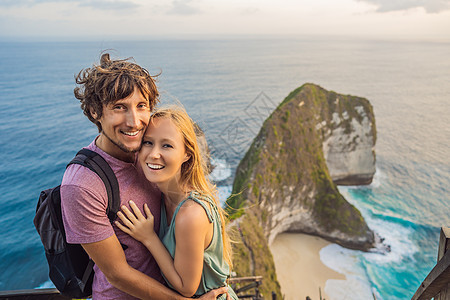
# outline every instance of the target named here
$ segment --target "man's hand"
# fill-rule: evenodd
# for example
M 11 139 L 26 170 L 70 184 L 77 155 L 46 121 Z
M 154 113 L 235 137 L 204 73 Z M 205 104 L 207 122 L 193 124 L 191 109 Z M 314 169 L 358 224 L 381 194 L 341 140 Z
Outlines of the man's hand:
M 227 293 L 227 300 L 231 300 L 231 298 L 227 292 L 228 288 L 227 286 L 219 288 L 210 291 L 201 296 L 199 299 L 206 300 L 211 300 L 215 299 L 222 294 Z

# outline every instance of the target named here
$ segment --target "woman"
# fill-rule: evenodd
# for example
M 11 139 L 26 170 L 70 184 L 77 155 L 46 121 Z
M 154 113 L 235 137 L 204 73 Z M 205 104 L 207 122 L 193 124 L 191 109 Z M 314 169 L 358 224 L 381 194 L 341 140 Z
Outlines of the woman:
M 168 285 L 186 297 L 199 296 L 215 288 L 225 285 L 231 267 L 231 250 L 229 240 L 225 230 L 225 219 L 223 210 L 218 202 L 215 188 L 205 175 L 205 162 L 200 153 L 192 121 L 184 110 L 178 106 L 157 110 L 151 117 L 138 158 L 138 162 L 148 180 L 156 184 L 162 193 L 160 239 L 153 229 L 153 217 L 147 205 L 143 205 L 146 218 L 134 203 L 130 201 L 132 212 L 123 206 L 118 215 L 123 224 L 116 221 L 118 227 L 146 246 L 156 260 Z M 238 299 L 232 289 L 228 287 L 228 292 L 233 299 Z M 227 296 L 222 295 L 222 300 Z

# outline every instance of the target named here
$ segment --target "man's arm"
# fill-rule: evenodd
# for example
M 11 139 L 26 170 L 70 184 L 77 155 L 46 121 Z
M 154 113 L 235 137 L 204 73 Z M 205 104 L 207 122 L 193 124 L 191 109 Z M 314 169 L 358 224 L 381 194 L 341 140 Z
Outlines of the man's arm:
M 82 245 L 85 250 L 105 275 L 107 279 L 113 286 L 135 297 L 142 299 L 149 299 L 153 300 L 162 299 L 187 299 L 168 288 L 152 278 L 130 267 L 127 262 L 121 246 L 115 235 L 114 235 L 102 241 Z M 211 291 L 201 297 L 204 300 L 210 300 L 214 299 L 221 294 L 226 293 L 227 289 L 225 286 Z
M 129 266 L 126 260 L 125 255 L 119 242 L 116 236 L 114 235 L 106 239 L 98 242 L 83 244 L 82 245 L 85 250 L 104 274 L 110 283 L 117 288 L 135 297 L 142 299 L 186 299 L 163 285 L 161 283 Z

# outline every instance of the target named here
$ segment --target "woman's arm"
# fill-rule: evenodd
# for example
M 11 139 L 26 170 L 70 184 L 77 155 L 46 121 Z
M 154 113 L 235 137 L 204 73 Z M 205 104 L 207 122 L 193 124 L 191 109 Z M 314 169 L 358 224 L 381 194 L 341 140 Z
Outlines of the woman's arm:
M 130 201 L 130 206 L 133 210 L 134 214 L 125 207 L 121 207 L 126 217 L 120 213 L 117 213 L 124 225 L 117 222 L 117 226 L 122 230 L 144 244 L 152 254 L 166 278 L 174 288 L 184 296 L 189 297 L 193 295 L 198 288 L 200 282 L 203 266 L 203 255 L 209 230 L 212 229 L 212 225 L 209 221 L 203 208 L 199 205 L 183 205 L 182 209 L 178 212 L 175 222 L 175 228 L 176 248 L 174 260 L 171 256 L 156 234 L 153 229 L 153 217 L 150 211 L 145 204 L 144 209 L 147 218 L 145 218 L 135 204 Z

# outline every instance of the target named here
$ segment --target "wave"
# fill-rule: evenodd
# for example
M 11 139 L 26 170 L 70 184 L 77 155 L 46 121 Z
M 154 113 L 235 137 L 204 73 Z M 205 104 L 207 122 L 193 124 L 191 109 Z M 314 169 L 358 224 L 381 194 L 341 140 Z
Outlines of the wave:
M 46 281 L 37 287 L 36 289 L 41 289 L 52 288 L 56 288 L 52 281 L 51 280 L 47 280 L 49 281 Z
M 376 169 L 376 170 L 371 183 L 371 184 L 368 186 L 372 188 L 376 188 L 380 187 L 387 177 L 385 173 L 381 171 L 377 166 Z
M 228 162 L 224 159 L 219 159 L 211 157 L 211 163 L 214 167 L 213 171 L 209 174 L 210 179 L 215 182 L 222 182 L 227 179 L 231 177 L 232 173 L 232 170 Z M 221 185 L 217 187 L 219 200 L 222 206 L 224 206 L 227 199 L 231 194 L 232 190 L 232 185 Z
M 332 244 L 324 248 L 320 252 L 320 258 L 323 263 L 330 268 L 346 276 L 345 280 L 328 280 L 325 287 L 325 292 L 333 299 L 373 299 L 374 293 L 378 299 L 383 299 L 382 294 L 390 299 L 403 299 L 400 297 L 396 298 L 389 289 L 382 288 L 392 282 L 390 288 L 400 290 L 402 283 L 396 282 L 397 274 L 402 272 L 405 266 L 417 264 L 416 256 L 419 252 L 419 248 L 413 238 L 414 230 L 409 227 L 405 227 L 400 224 L 385 220 L 380 219 L 374 218 L 366 218 L 367 224 L 378 234 L 384 238 L 384 243 L 390 246 L 391 251 L 386 253 L 370 252 L 365 252 L 347 249 L 336 244 Z M 412 287 L 404 287 L 405 292 L 409 292 Z M 410 285 L 414 286 L 414 282 Z
M 362 300 L 367 298 L 359 293 L 366 293 L 370 290 L 379 299 L 401 299 L 410 298 L 420 283 L 432 267 L 430 258 L 436 250 L 439 228 L 413 220 L 407 216 L 403 216 L 395 212 L 395 204 L 388 201 L 401 201 L 401 197 L 392 198 L 386 197 L 386 193 L 373 191 L 368 194 L 363 191 L 372 189 L 368 187 L 338 187 L 342 195 L 360 211 L 369 227 L 383 239 L 383 243 L 390 246 L 390 252 L 381 253 L 373 252 L 366 253 L 358 251 L 336 248 L 337 245 L 325 250 L 321 258 L 324 263 L 331 268 L 346 275 L 347 279 L 344 283 L 334 282 L 329 282 L 327 294 L 338 298 L 343 295 L 347 295 L 345 299 L 354 299 L 347 293 L 358 295 Z M 380 174 L 374 184 L 383 184 L 383 173 L 376 173 Z M 341 265 L 344 264 L 351 264 L 351 267 Z M 367 197 L 371 197 L 371 201 L 367 201 Z M 374 298 L 370 295 L 368 299 Z
M 346 280 L 337 280 L 333 279 L 326 282 L 325 291 L 331 300 L 336 299 L 346 299 L 351 300 L 368 299 L 372 299 L 372 287 L 369 279 L 364 269 L 360 263 L 360 258 L 361 252 L 344 248 L 336 244 L 331 244 L 321 249 L 319 253 L 321 261 L 328 267 L 346 276 Z
M 385 285 L 380 283 L 381 280 L 386 281 L 396 277 L 401 270 L 403 266 L 416 263 L 416 254 L 419 253 L 419 248 L 413 237 L 415 230 L 411 227 L 406 227 L 399 223 L 381 219 L 376 216 L 367 218 L 366 219 L 368 226 L 384 239 L 384 244 L 390 245 L 390 252 L 381 253 L 375 252 L 364 252 L 346 249 L 336 244 L 332 244 L 324 248 L 320 252 L 320 257 L 322 262 L 330 268 L 346 276 L 346 281 L 341 281 L 331 280 L 327 281 L 325 288 L 326 293 L 333 299 L 372 299 L 374 293 L 378 299 L 383 299 L 382 295 L 390 295 L 390 291 L 383 289 L 379 292 L 378 288 Z M 396 299 L 394 296 L 388 299 Z
M 226 185 L 228 186 L 219 186 L 217 187 L 218 191 L 219 200 L 223 208 L 223 205 L 224 207 L 226 201 L 231 194 L 232 190 L 232 186 L 230 185 Z
M 211 180 L 217 182 L 222 181 L 228 179 L 231 175 L 232 174 L 230 165 L 229 165 L 225 159 L 223 159 L 211 158 L 211 163 L 214 167 L 214 168 L 210 175 L 209 174 Z

